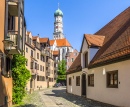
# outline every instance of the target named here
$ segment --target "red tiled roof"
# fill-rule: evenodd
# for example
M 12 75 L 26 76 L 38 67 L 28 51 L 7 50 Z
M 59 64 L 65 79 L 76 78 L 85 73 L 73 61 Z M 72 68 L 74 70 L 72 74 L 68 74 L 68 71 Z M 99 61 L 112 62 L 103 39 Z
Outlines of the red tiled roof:
M 48 43 L 46 42 L 50 39 L 48 38 L 39 38 L 40 43 Z
M 32 32 L 28 31 L 27 31 L 27 36 Z
M 62 39 L 57 39 L 56 42 L 58 47 L 60 47 L 65 46 L 70 47 L 71 45 L 66 38 Z M 50 46 L 52 46 L 53 45 L 55 40 L 50 40 Z
M 40 36 L 33 36 L 32 39 L 35 40 Z
M 85 34 L 85 37 L 89 46 L 96 46 L 101 47 L 103 44 L 105 37 L 106 36 L 96 35 Z
M 112 62 L 110 61 L 115 60 L 119 59 L 118 60 L 129 55 L 130 55 L 130 7 L 129 7 L 115 18 L 103 28 L 99 30 L 96 34 L 103 35 L 105 36 L 105 42 L 104 44 L 99 50 L 94 57 L 90 63 L 89 68 L 96 66 L 101 66 L 101 64 L 108 62 Z
M 53 51 L 53 55 L 59 55 L 59 51 Z
M 81 63 L 81 54 L 80 52 L 70 67 L 67 71 L 67 75 L 69 73 L 79 72 L 78 71 L 82 70 Z
M 95 35 L 102 35 L 106 37 L 104 41 L 104 45 L 107 41 L 109 41 L 112 36 L 127 22 L 128 19 L 129 21 L 130 15 L 130 5 L 128 8 L 118 15 L 107 24 L 97 32 L 96 31 Z

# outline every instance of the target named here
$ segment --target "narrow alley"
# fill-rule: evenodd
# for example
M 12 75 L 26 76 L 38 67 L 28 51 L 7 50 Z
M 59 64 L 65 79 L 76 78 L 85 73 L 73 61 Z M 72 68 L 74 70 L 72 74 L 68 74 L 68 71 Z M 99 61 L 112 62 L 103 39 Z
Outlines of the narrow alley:
M 66 92 L 66 88 L 64 87 L 60 87 L 56 88 L 46 89 L 44 90 L 35 92 L 34 91 L 35 95 L 31 94 L 29 94 L 34 96 L 30 96 L 33 98 L 28 100 L 31 100 L 29 101 L 25 99 L 26 100 L 25 102 L 26 104 L 22 106 L 19 107 L 116 107 L 111 105 L 110 105 L 95 101 L 90 100 L 82 97 L 77 96 L 67 93 Z

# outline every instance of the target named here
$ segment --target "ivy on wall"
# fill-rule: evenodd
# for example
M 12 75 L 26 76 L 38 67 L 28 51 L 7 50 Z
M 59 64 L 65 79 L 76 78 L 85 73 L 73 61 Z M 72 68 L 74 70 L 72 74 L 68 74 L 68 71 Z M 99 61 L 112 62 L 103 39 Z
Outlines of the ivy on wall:
M 13 97 L 13 102 L 14 104 L 18 104 L 22 101 L 23 97 L 27 94 L 26 93 L 25 89 L 27 82 L 31 76 L 29 69 L 28 71 L 27 69 L 25 65 L 26 65 L 26 59 L 23 55 L 17 54 L 19 55 L 15 55 L 13 56 L 12 65 L 12 71 L 13 85 L 13 94 L 12 99 Z

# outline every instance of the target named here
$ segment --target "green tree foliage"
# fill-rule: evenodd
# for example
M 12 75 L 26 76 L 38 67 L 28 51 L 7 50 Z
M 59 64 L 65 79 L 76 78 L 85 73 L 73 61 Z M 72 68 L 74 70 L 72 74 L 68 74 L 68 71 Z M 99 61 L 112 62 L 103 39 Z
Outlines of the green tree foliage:
M 29 73 L 29 69 L 28 71 L 25 66 L 26 62 L 26 58 L 22 55 L 14 55 L 12 62 L 12 71 L 13 85 L 13 102 L 14 104 L 18 104 L 22 101 L 23 97 L 27 94 L 26 93 L 25 89 L 27 82 L 31 76 L 30 71 Z
M 58 67 L 58 75 L 57 82 L 61 81 L 66 80 L 66 62 L 67 61 L 63 60 L 59 62 Z

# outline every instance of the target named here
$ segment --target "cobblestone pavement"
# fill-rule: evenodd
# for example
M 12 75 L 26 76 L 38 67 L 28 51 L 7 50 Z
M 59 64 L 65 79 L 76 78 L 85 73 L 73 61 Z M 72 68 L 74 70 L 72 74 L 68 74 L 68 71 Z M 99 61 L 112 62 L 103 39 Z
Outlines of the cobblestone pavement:
M 66 93 L 66 88 L 64 87 L 58 87 L 60 88 L 45 89 L 41 91 L 36 91 L 31 94 L 28 94 L 26 98 L 25 98 L 23 102 L 24 102 L 24 105 L 18 106 L 14 106 L 17 107 L 117 107 L 115 106 L 114 106 L 102 103 L 96 101 L 88 100 L 85 98 L 78 96 L 73 95 L 68 93 Z
M 55 88 L 48 90 L 40 92 L 40 95 L 45 106 L 46 107 L 115 107 L 117 106 L 110 105 L 95 101 L 89 100 L 88 100 L 85 98 L 78 96 L 73 95 L 68 93 L 66 93 L 66 89 L 62 87 L 58 87 L 60 88 Z

